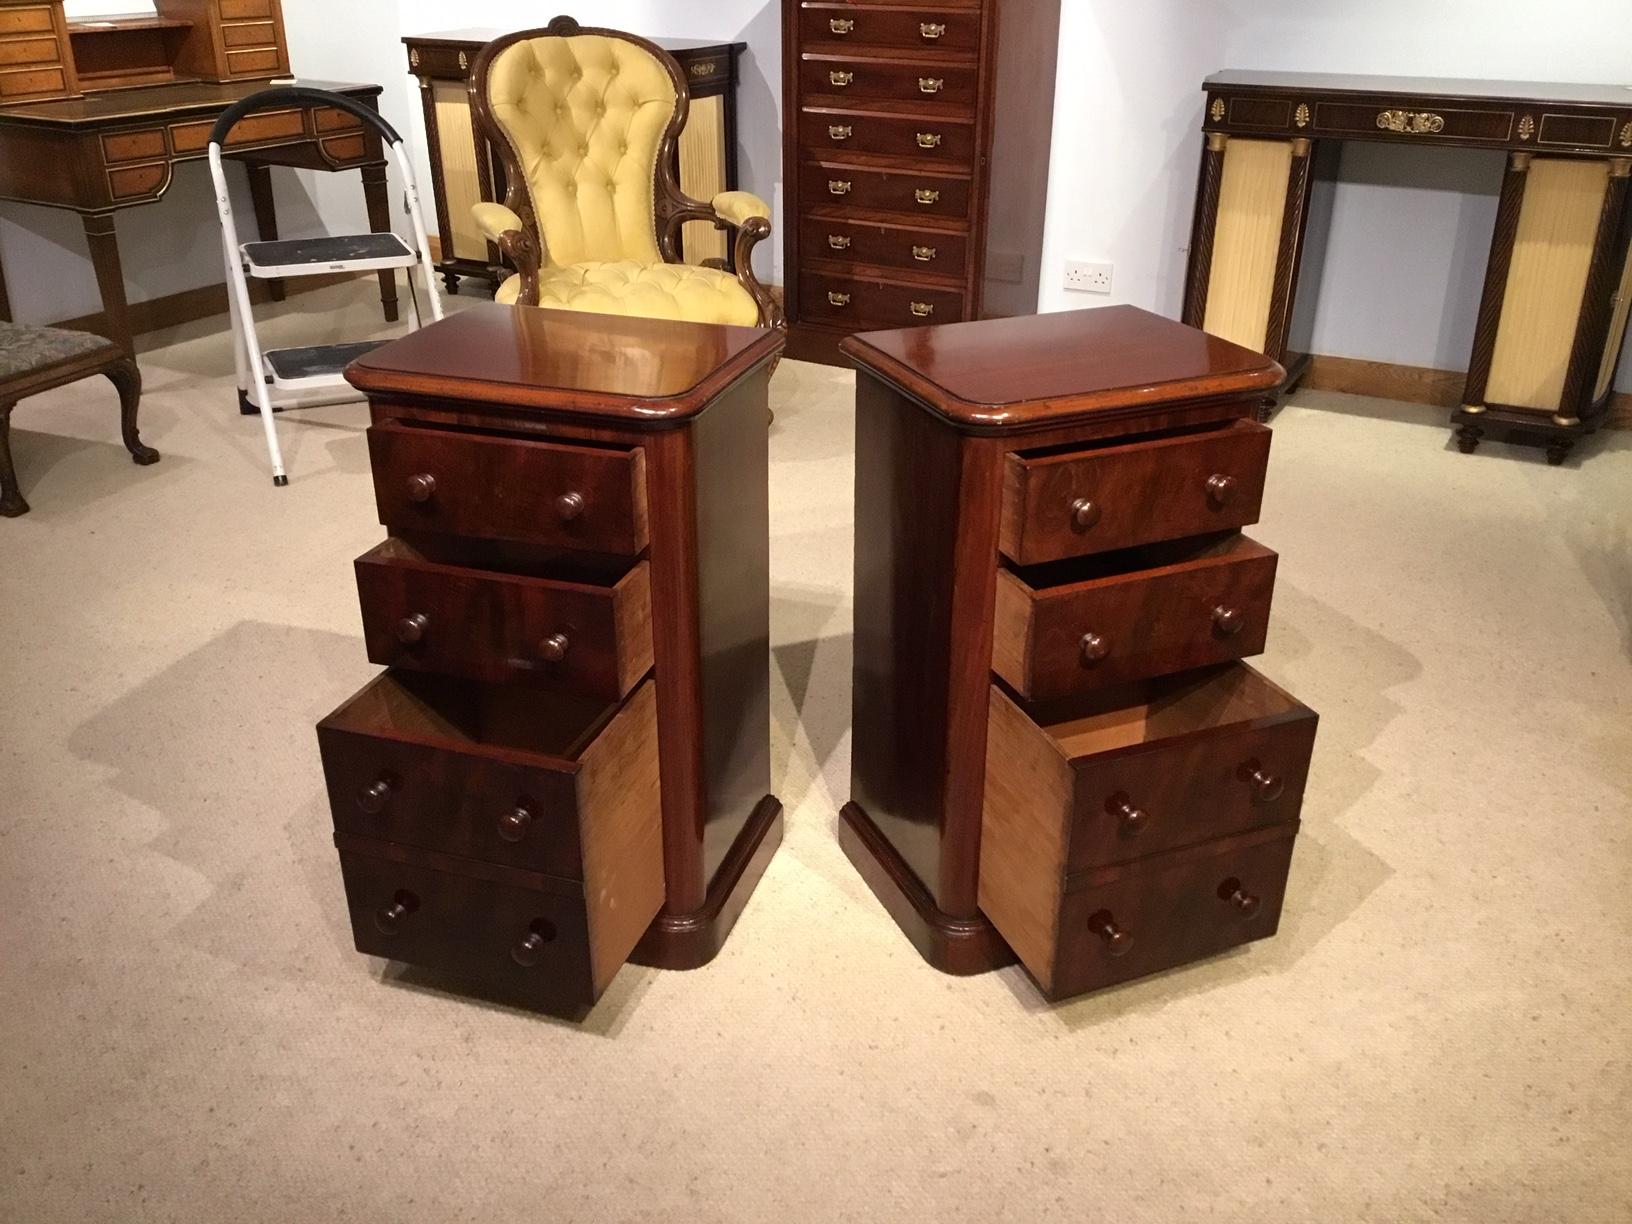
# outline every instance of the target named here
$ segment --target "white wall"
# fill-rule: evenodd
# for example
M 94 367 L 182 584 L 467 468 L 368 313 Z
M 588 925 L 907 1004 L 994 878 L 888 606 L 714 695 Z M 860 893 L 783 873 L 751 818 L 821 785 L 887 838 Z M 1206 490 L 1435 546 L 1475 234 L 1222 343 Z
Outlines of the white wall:
M 135 303 L 222 280 L 219 238 L 208 173 L 203 161 L 180 165 L 169 190 L 159 203 L 119 211 L 116 220 L 128 296 Z M 405 80 L 405 63 L 396 37 L 398 0 L 284 0 L 292 64 L 303 79 L 383 82 L 382 110 L 394 124 L 408 123 L 417 107 L 417 96 Z M 0 251 L 16 320 L 23 322 L 50 322 L 97 312 L 101 304 L 77 214 L 5 203 L 0 204 Z M 366 225 L 359 174 L 334 175 L 274 170 L 282 233 L 288 236 L 322 231 L 341 232 Z M 241 169 L 228 167 L 235 189 L 235 208 L 253 233 L 252 215 Z
M 1118 0 L 1067 0 L 1066 44 L 1082 54 L 1062 57 L 1042 308 L 1071 310 L 1108 301 L 1059 289 L 1066 258 L 1113 260 L 1118 266 L 1115 300 L 1178 313 L 1199 155 L 1203 75 L 1223 68 L 1292 70 L 1632 84 L 1632 5 L 1625 0 L 1554 0 L 1539 21 L 1533 4 L 1513 0 L 1378 0 L 1317 4 L 1301 0 L 1157 0 L 1135 6 Z M 1443 368 L 1466 368 L 1503 165 L 1501 155 L 1477 152 L 1436 153 L 1355 143 L 1344 149 L 1313 348 L 1320 353 Z M 1618 384 L 1632 391 L 1631 350 Z

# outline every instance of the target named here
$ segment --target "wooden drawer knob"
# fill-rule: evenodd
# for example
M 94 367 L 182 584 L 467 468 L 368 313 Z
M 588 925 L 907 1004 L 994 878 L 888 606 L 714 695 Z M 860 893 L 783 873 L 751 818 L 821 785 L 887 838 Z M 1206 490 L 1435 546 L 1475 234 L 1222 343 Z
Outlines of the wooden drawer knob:
M 1092 665 L 1104 660 L 1111 652 L 1110 642 L 1103 636 L 1089 631 L 1080 640 L 1081 657 L 1085 665 Z
M 498 822 L 498 833 L 501 839 L 508 843 L 518 843 L 525 839 L 533 820 L 532 813 L 525 805 L 517 805 L 514 809 L 501 817 Z
M 1240 632 L 1245 623 L 1245 616 L 1240 610 L 1220 604 L 1213 610 L 1213 621 L 1219 633 L 1225 636 L 1233 636 Z
M 357 798 L 357 805 L 364 812 L 371 815 L 377 815 L 384 811 L 394 792 L 393 780 L 387 776 L 383 776 L 360 792 Z
M 1223 474 L 1214 474 L 1206 481 L 1206 490 L 1209 499 L 1215 507 L 1223 508 L 1233 499 L 1238 483 L 1234 477 Z
M 1238 776 L 1252 785 L 1254 801 L 1262 803 L 1273 803 L 1283 795 L 1285 788 L 1284 779 L 1267 771 L 1257 759 L 1244 763 L 1238 772 Z
M 1134 940 L 1130 932 L 1118 926 L 1109 910 L 1100 910 L 1089 918 L 1089 929 L 1101 938 L 1109 955 L 1116 957 L 1126 955 L 1131 949 Z
M 408 498 L 413 502 L 422 504 L 428 502 L 435 495 L 437 488 L 437 482 L 434 476 L 428 473 L 419 473 L 409 477 L 406 485 Z
M 1076 530 L 1085 531 L 1098 524 L 1102 517 L 1102 509 L 1099 503 L 1087 498 L 1079 498 L 1071 503 L 1070 512 L 1072 526 Z
M 564 634 L 556 633 L 546 638 L 540 643 L 539 650 L 540 655 L 547 663 L 558 663 L 563 661 L 567 654 L 570 644 L 568 637 Z
M 1224 881 L 1218 889 L 1218 896 L 1237 910 L 1241 918 L 1249 920 L 1261 910 L 1261 898 L 1247 891 L 1239 879 L 1231 878 Z
M 511 955 L 514 962 L 524 968 L 531 968 L 537 965 L 541 959 L 545 948 L 555 937 L 555 930 L 552 924 L 541 919 L 534 922 L 525 936 L 512 948 Z
M 396 632 L 399 642 L 405 645 L 416 645 L 422 641 L 428 626 L 428 617 L 422 613 L 416 613 L 399 620 Z
M 554 505 L 558 518 L 564 522 L 570 522 L 580 517 L 586 508 L 586 502 L 583 496 L 577 492 L 570 492 L 561 495 L 555 499 Z
M 1148 813 L 1134 805 L 1127 794 L 1119 792 L 1111 797 L 1107 802 L 1107 811 L 1120 819 L 1120 831 L 1123 836 L 1132 837 L 1137 836 L 1149 826 L 1150 820 Z
M 396 893 L 390 906 L 378 911 L 375 916 L 375 925 L 378 931 L 388 936 L 398 934 L 405 919 L 418 909 L 419 903 L 416 895 L 406 890 L 401 890 Z

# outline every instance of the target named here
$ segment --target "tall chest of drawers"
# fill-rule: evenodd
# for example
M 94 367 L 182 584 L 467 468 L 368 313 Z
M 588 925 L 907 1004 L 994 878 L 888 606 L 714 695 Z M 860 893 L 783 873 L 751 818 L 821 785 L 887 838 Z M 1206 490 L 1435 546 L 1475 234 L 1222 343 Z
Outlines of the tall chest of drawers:
M 846 854 L 929 962 L 951 973 L 978 973 L 1019 959 L 1050 998 L 1061 998 L 1172 967 L 1275 932 L 1313 747 L 1316 714 L 1240 660 L 1264 649 L 1278 558 L 1239 530 L 1258 520 L 1271 440 L 1256 408 L 1284 372 L 1269 358 L 1131 307 L 853 336 L 843 350 L 858 365 L 853 793 L 839 827 Z
M 857 331 L 1033 313 L 1037 303 L 1059 27 L 1059 0 L 935 0 L 913 5 L 889 0 L 784 0 L 785 277 L 792 357 L 838 363 L 838 341 Z
M 390 537 L 355 563 L 368 658 L 390 669 L 321 723 L 318 732 L 355 942 L 361 952 L 444 972 L 519 1003 L 569 1012 L 593 1005 L 626 959 L 667 968 L 696 968 L 716 955 L 781 839 L 781 806 L 770 792 L 767 385 L 781 338 L 765 331 L 489 306 L 472 308 L 360 359 L 347 374 L 371 399 L 369 446 L 379 516 Z

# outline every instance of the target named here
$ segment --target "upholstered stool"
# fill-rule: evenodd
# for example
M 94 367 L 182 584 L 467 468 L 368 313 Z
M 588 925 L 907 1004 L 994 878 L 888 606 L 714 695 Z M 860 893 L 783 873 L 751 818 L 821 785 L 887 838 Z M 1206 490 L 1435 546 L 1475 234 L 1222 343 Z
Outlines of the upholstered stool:
M 17 517 L 30 510 L 18 487 L 9 444 L 11 412 L 19 400 L 96 375 L 106 375 L 118 390 L 121 403 L 121 421 L 124 443 L 136 464 L 147 465 L 159 461 L 159 452 L 141 444 L 136 423 L 142 383 L 137 366 L 121 347 L 99 336 L 54 328 L 26 326 L 0 322 L 0 516 Z

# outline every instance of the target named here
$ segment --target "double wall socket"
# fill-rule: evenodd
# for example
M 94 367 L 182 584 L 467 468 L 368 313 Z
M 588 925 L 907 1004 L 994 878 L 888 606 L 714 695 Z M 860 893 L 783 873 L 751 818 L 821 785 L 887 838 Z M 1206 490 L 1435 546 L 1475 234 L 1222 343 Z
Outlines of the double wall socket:
M 1065 288 L 1070 291 L 1103 294 L 1112 293 L 1114 264 L 1077 261 L 1068 261 L 1066 267 Z

